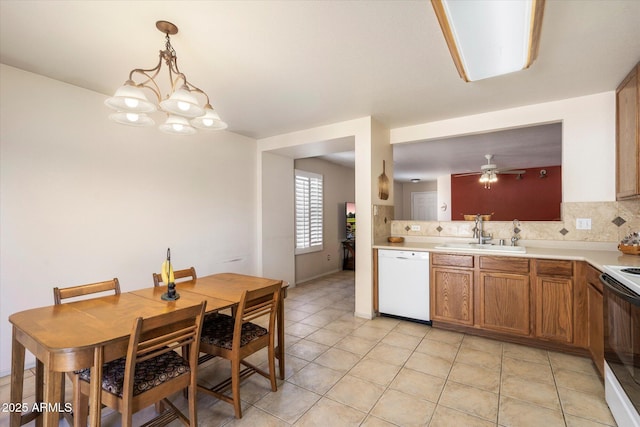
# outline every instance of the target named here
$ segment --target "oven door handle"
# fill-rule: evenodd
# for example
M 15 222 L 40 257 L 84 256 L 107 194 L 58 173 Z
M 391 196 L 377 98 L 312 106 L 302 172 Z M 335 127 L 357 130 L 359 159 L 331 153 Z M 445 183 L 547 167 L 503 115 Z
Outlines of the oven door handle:
M 610 276 L 605 274 L 600 274 L 600 280 L 607 289 L 612 292 L 619 297 L 628 302 L 636 306 L 640 306 L 640 296 Z

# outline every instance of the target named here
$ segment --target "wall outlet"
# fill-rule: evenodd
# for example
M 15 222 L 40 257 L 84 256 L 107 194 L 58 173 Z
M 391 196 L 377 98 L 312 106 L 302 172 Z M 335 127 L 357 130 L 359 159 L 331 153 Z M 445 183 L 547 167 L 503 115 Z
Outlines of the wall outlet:
M 419 231 L 421 230 L 421 226 L 419 225 L 411 225 L 411 231 Z
M 590 230 L 591 228 L 591 218 L 577 218 L 576 221 L 576 229 L 579 230 Z
M 327 261 L 331 261 L 331 255 L 329 254 L 327 254 Z

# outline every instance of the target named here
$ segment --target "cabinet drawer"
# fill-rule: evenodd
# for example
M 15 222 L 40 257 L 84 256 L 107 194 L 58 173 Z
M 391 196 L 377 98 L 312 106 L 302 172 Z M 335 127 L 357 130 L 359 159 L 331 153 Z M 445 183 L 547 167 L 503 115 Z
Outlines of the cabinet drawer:
M 516 273 L 529 273 L 530 269 L 529 264 L 529 260 L 524 258 L 512 258 L 500 256 L 479 256 L 479 265 L 480 269 L 487 270 L 500 271 Z
M 473 255 L 455 254 L 433 253 L 431 255 L 431 261 L 432 265 L 447 266 L 455 267 L 474 268 L 474 259 Z
M 539 259 L 535 261 L 536 265 L 536 274 L 546 276 L 562 276 L 569 277 L 573 276 L 573 261 L 563 260 L 549 260 Z

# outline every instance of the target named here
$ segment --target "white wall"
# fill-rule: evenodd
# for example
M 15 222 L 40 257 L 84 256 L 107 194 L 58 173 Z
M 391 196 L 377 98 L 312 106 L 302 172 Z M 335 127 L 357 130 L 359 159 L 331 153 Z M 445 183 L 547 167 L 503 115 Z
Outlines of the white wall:
M 615 201 L 615 92 L 605 92 L 597 94 L 468 116 L 394 129 L 391 130 L 391 143 L 402 143 L 498 130 L 537 124 L 562 121 L 562 160 L 563 202 Z
M 342 242 L 346 237 L 346 220 L 344 203 L 355 201 L 355 170 L 344 167 L 316 158 L 295 160 L 295 169 L 321 174 L 323 178 L 324 197 L 323 201 L 324 207 L 323 216 L 324 234 L 323 251 L 295 255 L 295 263 L 296 283 L 300 283 L 329 273 L 342 270 Z M 356 237 L 358 232 L 358 222 L 356 221 Z M 356 205 L 356 220 L 358 218 Z M 365 214 L 369 210 L 365 208 Z
M 289 213 L 294 212 L 294 161 L 290 158 L 265 152 L 262 156 L 261 173 L 261 193 L 258 198 L 258 202 L 261 206 L 261 226 L 263 231 L 261 236 L 262 256 L 262 264 L 261 275 L 285 280 L 293 286 L 296 284 L 294 256 L 295 241 L 294 236 L 295 225 Z M 289 214 L 283 215 L 283 211 Z
M 175 268 L 194 266 L 200 276 L 224 270 L 257 275 L 256 141 L 227 132 L 180 137 L 165 135 L 154 128 L 133 128 L 109 122 L 103 95 L 0 64 L 0 333 L 0 375 L 9 374 L 11 357 L 11 329 L 8 318 L 13 312 L 53 304 L 52 288 L 93 282 L 119 277 L 123 291 L 151 286 L 151 273 L 158 270 L 169 246 L 171 250 Z

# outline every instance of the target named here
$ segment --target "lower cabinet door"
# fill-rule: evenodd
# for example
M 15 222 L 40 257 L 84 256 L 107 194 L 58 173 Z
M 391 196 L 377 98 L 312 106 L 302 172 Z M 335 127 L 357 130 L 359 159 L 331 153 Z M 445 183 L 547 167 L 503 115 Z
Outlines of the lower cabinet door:
M 538 276 L 536 286 L 536 336 L 540 338 L 566 343 L 573 343 L 573 282 L 571 278 L 553 277 L 542 277 Z
M 479 307 L 479 323 L 482 328 L 526 336 L 531 335 L 531 316 L 530 312 L 531 302 L 531 291 L 529 275 L 488 272 L 481 272 L 480 276 L 479 293 L 480 302 Z
M 433 268 L 433 279 L 431 285 L 432 313 L 432 319 L 461 324 L 466 325 L 473 325 L 473 271 L 441 268 Z

